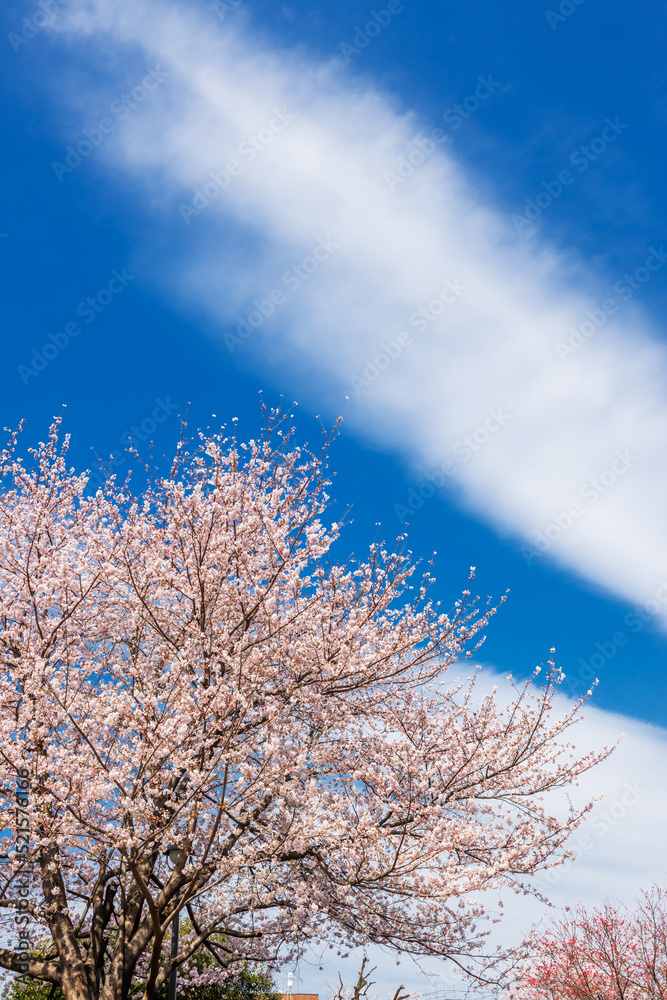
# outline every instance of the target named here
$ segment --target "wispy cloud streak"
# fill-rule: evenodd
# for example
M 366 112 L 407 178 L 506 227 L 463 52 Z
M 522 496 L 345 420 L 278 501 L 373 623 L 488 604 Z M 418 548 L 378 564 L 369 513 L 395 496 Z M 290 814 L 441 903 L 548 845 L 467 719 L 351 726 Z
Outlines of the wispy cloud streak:
M 218 321 L 222 340 L 285 283 L 285 275 L 323 239 L 340 247 L 289 294 L 241 349 L 305 398 L 339 407 L 343 394 L 351 397 L 347 416 L 361 431 L 425 469 L 441 464 L 471 428 L 482 426 L 490 408 L 504 407 L 513 417 L 456 474 L 460 502 L 534 551 L 541 536 L 549 540 L 547 555 L 606 589 L 637 603 L 654 598 L 667 567 L 665 352 L 634 302 L 623 303 L 583 349 L 564 358 L 557 348 L 605 297 L 606 276 L 592 273 L 574 256 L 559 255 L 544 242 L 517 235 L 508 214 L 485 204 L 449 153 L 447 142 L 339 61 L 323 64 L 301 53 L 271 49 L 236 12 L 220 24 L 213 10 L 196 10 L 154 0 L 76 2 L 52 29 L 78 39 L 81 53 L 113 53 L 108 74 L 133 78 L 139 65 L 161 65 L 169 77 L 142 110 L 108 138 L 98 156 L 146 186 L 148 236 L 154 224 L 169 241 L 158 262 L 166 285 Z M 92 120 L 108 95 L 91 89 L 70 96 Z M 620 454 L 629 456 L 624 475 L 605 476 Z M 446 287 L 461 289 L 446 303 L 442 297 Z M 183 205 L 196 209 L 185 219 Z

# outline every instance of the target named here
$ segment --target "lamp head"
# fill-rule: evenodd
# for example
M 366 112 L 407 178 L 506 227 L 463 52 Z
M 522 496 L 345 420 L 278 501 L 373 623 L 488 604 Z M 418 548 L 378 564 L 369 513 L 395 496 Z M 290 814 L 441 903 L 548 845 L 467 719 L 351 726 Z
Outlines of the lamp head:
M 186 857 L 186 853 L 184 849 L 177 845 L 170 845 L 163 852 L 167 858 L 171 867 L 174 868 L 180 863 L 184 862 Z

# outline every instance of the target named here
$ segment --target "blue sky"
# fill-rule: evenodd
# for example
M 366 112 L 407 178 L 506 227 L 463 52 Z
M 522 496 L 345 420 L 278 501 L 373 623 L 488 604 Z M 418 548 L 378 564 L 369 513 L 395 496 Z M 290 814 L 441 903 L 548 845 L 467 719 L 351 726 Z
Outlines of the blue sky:
M 656 2 L 531 4 L 420 0 L 322 5 L 221 0 L 218 4 L 44 0 L 52 14 L 45 25 L 37 3 L 7 3 L 1 15 L 2 156 L 3 425 L 28 418 L 28 437 L 39 437 L 64 403 L 77 464 L 115 453 L 118 471 L 127 468 L 122 436 L 142 424 L 158 453 L 172 449 L 185 406 L 192 427 L 237 416 L 249 437 L 259 425 L 258 398 L 298 400 L 303 437 L 318 436 L 317 413 L 330 423 L 348 400 L 342 435 L 332 454 L 336 501 L 354 509 L 346 546 L 361 553 L 376 531 L 390 540 L 404 528 L 400 510 L 419 489 L 430 496 L 409 516 L 410 547 L 425 559 L 436 549 L 437 596 L 450 606 L 475 564 L 479 594 L 510 598 L 492 624 L 482 658 L 497 670 L 526 676 L 554 647 L 576 695 L 598 674 L 597 708 L 665 726 L 665 609 L 654 600 L 667 573 L 664 317 L 667 305 L 666 77 L 664 7 Z M 237 331 L 273 293 L 283 295 L 247 340 Z M 570 517 L 570 527 L 538 554 L 535 537 Z M 384 374 L 372 366 L 387 345 L 398 344 Z M 32 352 L 56 343 L 42 371 Z M 456 469 L 437 490 L 430 485 L 451 461 Z M 653 600 L 655 613 L 635 616 L 633 609 Z M 259 134 L 254 158 L 241 143 Z M 465 436 L 479 442 L 466 459 Z M 421 308 L 426 323 L 409 320 Z
M 368 37 L 363 27 L 375 19 L 364 4 L 344 3 L 318 8 L 302 3 L 281 5 L 246 2 L 217 11 L 209 5 L 186 5 L 225 27 L 240 22 L 286 59 L 294 48 L 323 59 L 344 52 L 352 79 L 384 89 L 400 109 L 414 109 L 429 128 L 443 127 L 453 156 L 468 169 L 474 187 L 505 216 L 525 211 L 526 202 L 571 165 L 569 157 L 599 135 L 607 117 L 629 127 L 584 171 L 574 166 L 575 180 L 539 219 L 544 236 L 561 249 L 572 250 L 614 278 L 634 269 L 647 248 L 665 240 L 664 123 L 667 116 L 664 64 L 664 15 L 658 4 L 606 5 L 588 0 L 562 21 L 521 4 L 454 3 L 444 12 L 439 4 L 409 1 L 365 48 L 348 49 Z M 2 260 L 5 289 L 3 422 L 10 425 L 27 416 L 31 434 L 39 434 L 64 402 L 78 462 L 122 450 L 121 434 L 151 415 L 158 397 L 189 409 L 192 424 L 239 415 L 250 433 L 257 424 L 257 390 L 300 399 L 304 434 L 312 434 L 313 403 L 299 395 L 298 377 L 271 378 L 240 349 L 231 354 L 218 340 L 222 325 L 167 297 L 139 267 L 137 244 L 146 245 L 145 218 L 131 178 L 109 168 L 95 153 L 59 182 L 50 164 L 63 161 L 64 140 L 97 120 L 63 103 L 63 92 L 105 85 L 105 73 L 91 61 L 91 46 L 67 44 L 47 26 L 27 42 L 5 37 L 2 121 L 5 150 Z M 519 540 L 495 531 L 456 497 L 441 492 L 409 516 L 413 551 L 425 557 L 435 548 L 442 600 L 451 602 L 470 564 L 477 565 L 479 593 L 498 596 L 510 587 L 510 598 L 490 631 L 484 657 L 521 675 L 544 660 L 552 643 L 565 672 L 580 675 L 582 666 L 621 629 L 629 638 L 601 668 L 596 703 L 661 725 L 665 704 L 665 639 L 653 620 L 623 622 L 632 605 L 555 566 L 548 552 L 528 565 Z M 393 506 L 406 503 L 410 487 L 422 483 L 391 445 L 382 447 L 347 428 L 334 453 L 337 499 L 355 507 L 349 545 L 362 550 L 378 521 L 389 540 L 402 528 Z M 47 340 L 47 334 L 77 319 L 76 307 L 131 261 L 132 281 L 43 372 L 24 380 L 18 371 Z M 166 256 L 202 234 L 170 220 L 151 220 L 157 245 L 150 252 Z M 636 294 L 660 335 L 667 295 L 667 271 L 658 273 Z M 34 16 L 38 5 L 10 4 L 3 13 L 3 35 L 31 33 L 21 18 Z M 177 429 L 174 412 L 153 434 L 160 448 L 169 449 Z M 463 119 L 454 105 L 473 109 L 480 76 L 484 100 Z M 221 238 L 244 243 L 255 234 L 230 230 Z M 150 114 L 149 99 L 135 114 Z M 324 414 L 332 419 L 336 394 Z M 522 227 L 529 241 L 534 222 Z

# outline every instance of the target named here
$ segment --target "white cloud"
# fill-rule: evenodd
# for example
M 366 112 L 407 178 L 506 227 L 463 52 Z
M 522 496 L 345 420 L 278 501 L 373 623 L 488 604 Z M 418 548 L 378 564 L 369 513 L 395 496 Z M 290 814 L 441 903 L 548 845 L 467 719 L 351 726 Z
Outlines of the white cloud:
M 466 435 L 483 442 L 489 408 L 503 407 L 509 418 L 470 459 L 457 461 L 460 501 L 496 527 L 532 542 L 540 531 L 548 554 L 602 587 L 636 603 L 655 598 L 667 569 L 665 349 L 652 336 L 650 321 L 616 294 L 619 310 L 570 357 L 558 358 L 555 346 L 609 295 L 610 275 L 595 274 L 574 256 L 559 255 L 538 238 L 517 237 L 509 220 L 481 202 L 445 145 L 424 143 L 434 125 L 421 123 L 335 61 L 325 65 L 299 52 L 275 50 L 255 37 L 239 11 L 220 24 L 212 9 L 198 11 L 151 0 L 94 0 L 77 4 L 55 28 L 80 37 L 79 52 L 112 52 L 107 68 L 117 93 L 142 62 L 169 68 L 169 79 L 96 153 L 144 184 L 148 226 L 170 220 L 169 247 L 156 253 L 164 284 L 231 331 L 276 289 L 285 295 L 251 340 L 238 347 L 304 399 L 338 409 L 346 392 L 352 397 L 346 416 L 360 431 L 424 469 L 439 465 Z M 233 159 L 239 166 L 226 187 L 185 224 L 177 210 Z M 413 341 L 358 393 L 351 383 L 366 367 L 404 329 Z M 295 289 L 282 275 L 309 255 L 320 237 L 341 244 Z M 103 113 L 109 85 L 72 94 L 86 123 Z M 385 177 L 402 163 L 420 161 L 419 145 L 426 153 L 423 164 L 401 183 Z M 422 306 L 432 313 L 443 310 L 421 333 L 408 319 Z M 436 302 L 447 281 L 466 285 L 454 302 Z M 242 143 L 257 134 L 255 157 Z

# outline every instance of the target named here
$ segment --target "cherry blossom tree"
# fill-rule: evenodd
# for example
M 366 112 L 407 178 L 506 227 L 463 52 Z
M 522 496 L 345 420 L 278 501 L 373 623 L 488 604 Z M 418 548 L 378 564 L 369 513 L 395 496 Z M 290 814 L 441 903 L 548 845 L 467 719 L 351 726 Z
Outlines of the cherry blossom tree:
M 580 905 L 571 915 L 555 921 L 550 929 L 532 942 L 532 956 L 523 967 L 512 993 L 514 1000 L 601 1000 L 665 1000 L 667 996 L 667 891 L 655 887 L 642 895 L 635 910 L 606 903 L 590 912 Z
M 0 503 L 0 782 L 3 790 L 0 904 L 8 947 L 0 949 L 0 966 L 56 985 L 67 1000 L 126 1000 L 137 981 L 146 982 L 144 1000 L 153 1000 L 172 970 L 206 947 L 224 975 L 254 961 L 272 967 L 323 941 L 340 950 L 373 941 L 405 953 L 467 960 L 484 942 L 480 893 L 507 884 L 520 891 L 526 876 L 560 861 L 566 840 L 589 806 L 554 818 L 541 801 L 546 791 L 569 786 L 608 752 L 578 756 L 565 737 L 581 706 L 556 719 L 550 709 L 560 675 L 552 665 L 541 687 L 518 686 L 509 702 L 476 695 L 474 679 L 457 681 L 452 666 L 477 647 L 492 610 L 480 611 L 467 590 L 447 615 L 428 598 L 432 572 L 418 569 L 401 537 L 393 554 L 374 543 L 366 560 L 333 561 L 341 524 L 330 523 L 326 459 L 330 436 L 317 454 L 297 446 L 290 418 L 270 410 L 260 438 L 242 444 L 222 430 L 181 439 L 169 470 L 139 465 L 139 486 L 110 479 L 93 494 L 67 463 L 68 441 L 56 420 L 46 441 L 21 458 L 17 431 L 0 457 L 3 491 Z M 168 949 L 171 920 L 181 912 L 191 925 L 174 959 Z M 52 943 L 41 956 L 31 955 L 31 941 L 45 937 Z M 169 847 L 177 849 L 173 869 L 164 854 Z

